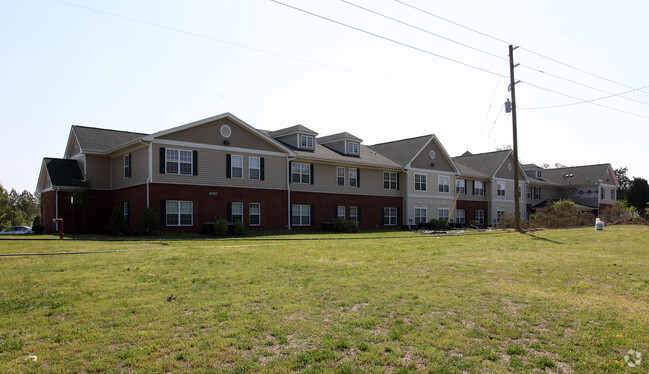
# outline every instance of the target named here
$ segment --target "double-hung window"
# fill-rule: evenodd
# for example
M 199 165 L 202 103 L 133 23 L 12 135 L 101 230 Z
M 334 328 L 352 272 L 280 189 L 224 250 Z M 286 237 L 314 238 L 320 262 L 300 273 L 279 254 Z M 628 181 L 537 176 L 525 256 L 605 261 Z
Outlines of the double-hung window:
M 344 187 L 345 185 L 345 168 L 343 167 L 337 167 L 336 170 L 336 185 L 340 187 Z
M 124 155 L 124 178 L 130 178 L 131 176 L 131 154 L 129 153 Z
M 463 209 L 457 209 L 455 212 L 455 223 L 464 224 L 466 223 L 466 211 Z
M 311 209 L 310 205 L 292 205 L 291 214 L 291 221 L 293 226 L 308 226 L 311 224 L 310 221 Z
M 397 224 L 397 208 L 393 207 L 385 207 L 383 211 L 384 215 L 383 220 L 384 221 L 384 225 L 389 226 L 396 226 Z
M 358 187 L 358 169 L 356 168 L 349 168 L 348 170 L 349 186 L 352 187 Z
M 260 180 L 261 170 L 261 161 L 260 157 L 249 157 L 249 179 L 254 180 Z
M 349 220 L 359 222 L 358 211 L 358 207 L 356 206 L 350 206 L 349 209 Z
M 359 153 L 359 143 L 349 141 L 351 142 L 347 142 L 347 154 L 358 155 Z
M 252 226 L 260 226 L 261 224 L 261 204 L 259 203 L 250 203 L 249 206 L 249 225 Z
M 483 225 L 485 222 L 485 214 L 484 210 L 475 210 L 474 213 L 474 219 L 477 221 L 478 225 Z
M 168 174 L 178 174 L 191 175 L 193 169 L 192 150 L 183 150 L 166 148 L 166 171 L 164 171 Z
M 427 221 L 427 209 L 425 208 L 415 207 L 414 210 L 414 224 L 417 225 L 420 223 L 426 223 Z
M 541 188 L 539 187 L 534 187 L 533 194 L 534 192 L 534 200 L 540 200 L 541 198 Z
M 193 201 L 188 201 L 166 200 L 166 226 L 193 226 Z
M 606 197 L 606 189 L 603 187 L 601 187 L 601 200 L 604 200 Z
M 383 177 L 384 189 L 391 190 L 397 190 L 398 188 L 398 176 L 396 172 L 383 172 Z
M 313 136 L 305 135 L 301 135 L 300 138 L 300 148 L 312 149 L 314 148 L 313 139 L 314 141 Z
M 485 194 L 484 182 L 482 181 L 473 181 L 474 185 L 473 194 L 479 196 L 484 196 Z
M 450 177 L 448 176 L 438 176 L 438 192 L 446 193 L 450 192 Z
M 291 180 L 293 183 L 310 184 L 311 165 L 306 163 L 291 163 Z
M 463 179 L 457 179 L 456 182 L 456 191 L 455 189 L 456 194 L 459 193 L 464 195 L 465 193 L 466 195 L 466 181 Z
M 336 209 L 336 218 L 345 218 L 345 206 L 337 206 Z
M 242 179 L 243 177 L 243 156 L 239 155 L 232 155 L 231 158 L 231 177 L 235 179 Z
M 450 209 L 448 208 L 439 208 L 438 211 L 438 218 L 439 220 L 448 221 L 450 217 Z
M 532 188 L 531 186 L 527 186 L 526 189 L 526 197 L 527 199 L 531 199 L 532 197 Z
M 125 224 L 126 222 L 126 226 L 129 226 L 130 224 L 130 209 L 129 202 L 123 202 L 122 204 L 122 208 Z
M 230 222 L 233 223 L 238 221 L 243 222 L 243 203 L 241 202 L 232 202 L 231 205 L 231 209 Z
M 427 191 L 427 175 L 425 174 L 415 173 L 414 177 L 415 179 L 415 183 L 414 187 L 415 191 L 420 191 L 424 192 Z
M 506 187 L 505 183 L 501 182 L 497 182 L 497 196 L 502 197 L 506 196 Z
M 611 191 L 611 200 L 615 201 L 616 197 L 616 192 L 615 188 L 612 188 Z

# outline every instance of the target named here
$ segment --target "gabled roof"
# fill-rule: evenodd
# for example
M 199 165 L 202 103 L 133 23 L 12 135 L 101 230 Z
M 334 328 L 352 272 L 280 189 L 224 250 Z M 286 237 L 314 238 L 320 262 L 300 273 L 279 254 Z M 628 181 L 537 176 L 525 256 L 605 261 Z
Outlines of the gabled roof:
M 466 152 L 461 156 L 452 158 L 460 170 L 463 176 L 486 179 L 489 179 L 493 177 L 512 151 L 510 150 L 501 150 L 503 151 L 498 151 L 476 154 L 471 154 Z
M 425 135 L 422 136 L 394 141 L 372 145 L 370 148 L 394 161 L 404 167 L 411 162 L 424 146 L 428 144 L 432 139 L 434 135 Z
M 318 161 L 359 165 L 392 169 L 401 169 L 400 165 L 364 145 L 360 145 L 359 155 L 349 156 L 331 149 L 316 142 L 314 150 L 303 150 L 292 147 L 288 144 L 287 146 L 293 149 L 298 159 Z
M 75 136 L 78 142 L 82 153 L 93 154 L 106 154 L 119 148 L 136 142 L 143 138 L 147 134 L 98 128 L 74 125 L 71 130 L 70 137 Z M 66 148 L 66 156 L 70 150 Z M 69 148 L 70 142 L 67 143 Z
M 614 174 L 611 164 L 597 164 L 595 165 L 577 166 L 571 167 L 548 169 L 543 169 L 543 179 L 561 185 L 593 185 L 602 183 L 619 186 Z M 608 179 L 606 177 L 608 173 Z
M 78 162 L 76 160 L 52 158 L 44 158 L 43 163 L 50 180 L 52 187 L 78 187 L 78 181 L 83 180 L 84 178 Z
M 362 141 L 363 140 L 347 132 L 342 132 L 344 133 L 340 133 L 322 137 L 318 138 L 317 137 L 317 142 L 321 144 L 323 144 L 329 142 L 341 140 L 350 140 L 355 141 L 361 143 Z
M 301 134 L 317 136 L 318 133 L 302 125 L 296 125 L 294 126 L 270 132 L 269 135 L 273 138 L 292 134 L 297 133 L 301 133 Z

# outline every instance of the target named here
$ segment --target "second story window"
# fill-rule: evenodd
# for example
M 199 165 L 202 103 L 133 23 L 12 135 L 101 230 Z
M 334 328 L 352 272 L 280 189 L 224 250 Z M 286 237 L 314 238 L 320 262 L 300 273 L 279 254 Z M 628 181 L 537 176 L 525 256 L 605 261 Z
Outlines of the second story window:
M 171 149 L 167 148 L 166 151 L 166 174 L 178 174 L 191 175 L 193 170 L 192 165 L 192 150 L 185 150 Z
M 347 154 L 359 155 L 359 143 L 349 141 L 351 142 L 347 142 Z
M 613 189 L 611 189 L 611 200 L 615 200 L 616 198 L 616 191 L 613 187 Z
M 131 176 L 131 154 L 129 153 L 125 155 L 124 156 L 124 178 L 130 178 Z
M 343 167 L 337 167 L 336 170 L 336 185 L 342 187 L 346 186 L 345 185 L 345 168 Z
M 383 172 L 383 177 L 384 189 L 391 190 L 397 190 L 398 188 L 398 176 L 396 172 Z
M 349 186 L 352 187 L 358 187 L 358 169 L 356 168 L 350 168 L 348 169 L 349 181 Z
M 482 181 L 474 181 L 473 184 L 474 182 L 473 194 L 479 196 L 484 196 L 485 194 L 484 182 Z
M 450 192 L 450 177 L 446 176 L 439 176 L 438 179 L 438 192 L 446 193 Z
M 536 172 L 536 179 L 542 179 L 543 177 L 542 171 L 541 169 L 537 169 Z
M 416 173 L 415 176 L 415 183 L 414 187 L 415 191 L 423 191 L 423 192 L 427 191 L 427 178 L 426 174 L 420 174 Z
M 455 189 L 456 194 L 458 193 L 462 194 L 466 194 L 466 181 L 462 179 L 458 179 L 457 181 L 456 179 L 456 191 Z
M 314 140 L 313 136 L 305 135 L 300 135 L 300 148 L 313 149 L 314 147 Z
M 533 196 L 534 200 L 540 200 L 541 198 L 541 188 L 539 187 L 534 187 L 533 190 Z
M 242 179 L 243 177 L 243 156 L 237 155 L 232 155 L 231 158 L 231 177 L 237 179 Z
M 291 179 L 292 183 L 311 184 L 311 179 L 310 177 L 311 173 L 311 165 L 304 163 L 291 163 Z
M 260 157 L 249 157 L 249 179 L 259 180 L 260 178 L 260 174 L 261 166 Z
M 497 182 L 497 196 L 502 197 L 506 196 L 505 183 L 499 182 Z
M 606 189 L 602 187 L 601 190 L 601 200 L 604 200 L 606 197 Z

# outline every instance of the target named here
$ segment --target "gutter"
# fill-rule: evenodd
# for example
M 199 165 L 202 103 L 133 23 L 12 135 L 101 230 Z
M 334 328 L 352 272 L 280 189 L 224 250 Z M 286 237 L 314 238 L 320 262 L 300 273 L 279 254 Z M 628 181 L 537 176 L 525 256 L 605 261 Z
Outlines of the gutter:
M 287 169 L 286 167 L 287 173 L 287 194 L 288 200 L 287 213 L 287 221 L 288 219 L 287 226 L 288 230 L 290 231 L 292 227 L 291 222 L 291 216 L 292 212 L 291 207 L 291 197 L 290 180 L 291 176 L 290 163 L 291 161 L 296 159 L 296 157 L 294 156 L 287 156 L 286 160 Z

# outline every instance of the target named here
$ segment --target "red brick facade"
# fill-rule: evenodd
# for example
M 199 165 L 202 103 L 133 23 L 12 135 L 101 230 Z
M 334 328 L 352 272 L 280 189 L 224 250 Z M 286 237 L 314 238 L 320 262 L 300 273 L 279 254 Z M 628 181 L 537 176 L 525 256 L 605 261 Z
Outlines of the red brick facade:
M 55 232 L 56 226 L 53 219 L 58 218 L 63 218 L 64 232 L 68 235 L 74 232 L 79 233 L 83 231 L 84 225 L 83 208 L 78 205 L 79 203 L 77 198 L 74 214 L 74 225 L 72 221 L 73 214 L 70 196 L 70 192 L 66 191 L 58 191 L 58 217 L 56 205 L 57 196 L 57 191 L 48 191 L 41 194 L 41 210 L 42 222 L 46 232 Z M 111 193 L 108 191 L 100 191 L 94 190 L 88 201 L 87 214 L 85 232 L 105 232 L 110 218 L 111 207 L 110 202 Z
M 488 210 L 488 201 L 476 201 L 462 200 L 458 200 L 456 205 L 456 209 L 461 209 L 465 210 L 466 217 L 465 217 L 467 225 L 470 221 L 475 219 L 475 210 L 484 210 L 484 223 L 480 226 L 487 226 L 488 224 L 489 211 Z

